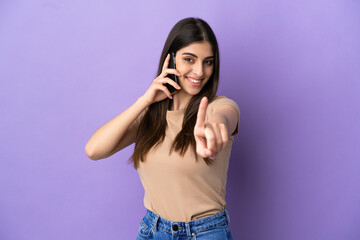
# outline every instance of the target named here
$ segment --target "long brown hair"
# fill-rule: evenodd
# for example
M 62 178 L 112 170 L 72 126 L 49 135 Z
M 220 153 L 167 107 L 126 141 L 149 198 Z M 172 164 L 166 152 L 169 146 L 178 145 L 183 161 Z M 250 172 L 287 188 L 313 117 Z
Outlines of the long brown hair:
M 186 18 L 177 22 L 170 32 L 167 38 L 161 55 L 156 77 L 161 74 L 163 64 L 169 52 L 176 52 L 180 49 L 196 42 L 208 41 L 211 44 L 214 55 L 214 69 L 210 78 L 206 84 L 197 95 L 193 96 L 187 105 L 185 111 L 182 125 L 182 129 L 177 135 L 173 142 L 169 152 L 176 151 L 182 156 L 184 155 L 189 146 L 191 146 L 197 161 L 196 144 L 193 132 L 197 117 L 197 112 L 201 100 L 205 95 L 210 102 L 215 98 L 218 86 L 219 78 L 219 65 L 220 67 L 218 44 L 215 35 L 210 27 L 204 20 L 197 18 Z M 149 106 L 140 123 L 137 131 L 134 152 L 128 163 L 133 162 L 135 170 L 139 165 L 139 161 L 144 161 L 146 155 L 152 148 L 157 146 L 162 143 L 165 137 L 165 132 L 167 127 L 166 114 L 172 105 L 173 100 L 167 98 L 159 102 L 154 103 Z M 214 161 L 208 158 L 203 158 L 207 165 L 211 165 Z

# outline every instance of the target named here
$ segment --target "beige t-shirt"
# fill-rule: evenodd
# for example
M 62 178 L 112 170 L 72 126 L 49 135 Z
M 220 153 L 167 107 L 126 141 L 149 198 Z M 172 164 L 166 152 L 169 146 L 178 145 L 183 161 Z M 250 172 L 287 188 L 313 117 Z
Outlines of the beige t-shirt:
M 213 164 L 209 166 L 205 163 L 202 157 L 198 155 L 198 159 L 196 162 L 192 147 L 188 148 L 184 156 L 180 156 L 178 152 L 172 152 L 169 156 L 169 151 L 172 142 L 181 129 L 184 113 L 184 109 L 167 112 L 167 120 L 168 126 L 166 130 L 166 136 L 162 144 L 157 147 L 150 150 L 146 157 L 144 162 L 140 162 L 139 168 L 137 170 L 145 191 L 144 198 L 144 206 L 164 218 L 171 221 L 187 221 L 207 217 L 218 213 L 224 210 L 226 206 L 225 198 L 226 190 L 227 174 L 233 138 L 238 133 L 238 125 L 232 136 L 229 136 L 229 140 L 225 149 L 218 154 Z M 206 115 L 206 120 L 210 118 L 215 112 L 217 108 L 223 105 L 230 105 L 234 107 L 240 117 L 240 111 L 236 103 L 231 99 L 221 96 L 217 96 L 212 102 L 208 104 Z

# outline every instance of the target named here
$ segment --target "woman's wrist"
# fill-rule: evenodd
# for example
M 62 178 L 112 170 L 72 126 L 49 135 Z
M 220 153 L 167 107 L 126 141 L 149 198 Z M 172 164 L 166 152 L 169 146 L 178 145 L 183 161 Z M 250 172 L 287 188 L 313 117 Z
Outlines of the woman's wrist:
M 142 96 L 138 98 L 136 102 L 145 109 L 146 108 L 152 104 L 150 103 L 146 100 L 144 96 Z

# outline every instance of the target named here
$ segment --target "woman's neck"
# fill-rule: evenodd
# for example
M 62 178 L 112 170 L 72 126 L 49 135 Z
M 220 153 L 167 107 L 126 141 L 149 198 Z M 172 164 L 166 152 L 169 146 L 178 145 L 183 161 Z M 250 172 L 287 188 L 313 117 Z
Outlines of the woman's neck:
M 181 91 L 173 95 L 173 103 L 170 110 L 174 111 L 175 110 L 184 109 L 190 100 L 191 100 L 192 96 L 188 94 L 185 94 Z

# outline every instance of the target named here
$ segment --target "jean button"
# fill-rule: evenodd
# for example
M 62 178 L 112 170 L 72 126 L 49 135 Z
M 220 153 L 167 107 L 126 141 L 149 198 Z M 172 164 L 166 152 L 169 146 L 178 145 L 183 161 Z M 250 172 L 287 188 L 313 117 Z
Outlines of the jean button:
M 173 225 L 172 227 L 173 231 L 177 231 L 178 230 L 178 226 L 177 225 Z

